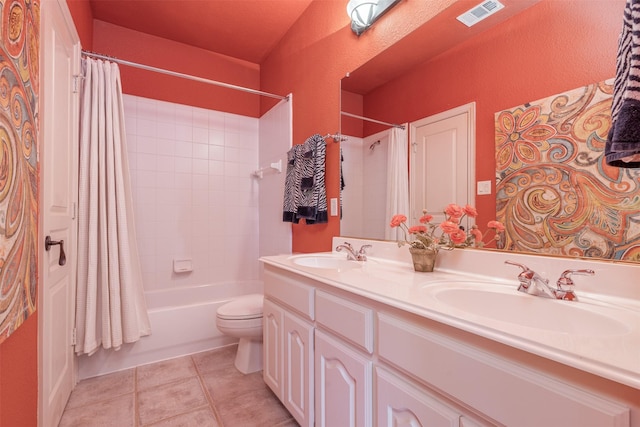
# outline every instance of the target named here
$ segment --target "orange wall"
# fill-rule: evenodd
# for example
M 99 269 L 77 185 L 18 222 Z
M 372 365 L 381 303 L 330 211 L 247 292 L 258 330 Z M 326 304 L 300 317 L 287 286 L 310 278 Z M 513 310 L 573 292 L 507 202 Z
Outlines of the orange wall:
M 429 2 L 419 1 L 401 2 L 391 10 L 369 30 L 359 38 L 351 31 L 345 9 L 346 1 L 314 1 L 281 41 L 273 52 L 261 65 L 262 90 L 280 93 L 293 92 L 293 140 L 295 144 L 304 142 L 307 137 L 315 133 L 323 134 L 334 133 L 340 128 L 340 79 L 421 25 L 455 0 L 434 0 Z M 303 224 L 293 225 L 293 252 L 327 251 L 331 249 L 331 238 L 340 234 L 338 217 L 330 217 L 328 224 L 309 225 Z M 326 181 L 328 198 L 339 198 L 339 146 L 329 139 L 327 149 L 327 167 Z
M 37 426 L 37 398 L 38 394 L 37 361 L 37 338 L 38 312 L 36 311 L 5 341 L 0 346 L 0 426 L 4 427 L 23 426 Z
M 575 0 L 571 1 L 545 1 L 424 64 L 404 76 L 365 96 L 364 103 L 365 117 L 384 117 L 386 121 L 399 122 L 412 121 L 474 101 L 476 102 L 476 179 L 493 181 L 492 195 L 477 196 L 476 205 L 481 215 L 477 223 L 484 224 L 495 215 L 495 180 L 494 113 L 498 111 L 565 91 L 614 77 L 618 38 L 621 28 L 625 0 L 610 0 L 604 8 L 603 2 Z
M 93 17 L 89 0 L 67 0 L 67 4 L 73 18 L 75 26 L 79 36 L 82 47 L 86 50 L 93 50 Z
M 620 32 L 624 0 L 612 0 L 602 7 L 603 2 L 575 0 L 545 0 L 531 9 L 441 55 L 423 67 L 419 67 L 405 78 L 413 84 L 410 91 L 391 84 L 378 94 L 385 99 L 385 108 L 396 113 L 386 121 L 397 122 L 410 121 L 473 101 L 477 102 L 477 180 L 494 180 L 493 139 L 493 113 L 498 110 L 614 76 L 618 32 Z M 402 1 L 359 38 L 351 32 L 343 3 L 339 1 L 314 1 L 264 62 L 258 66 L 253 64 L 226 62 L 229 58 L 198 49 L 95 21 L 93 29 L 93 50 L 123 58 L 193 74 L 213 73 L 212 63 L 220 62 L 225 65 L 219 75 L 207 77 L 281 94 L 293 93 L 293 143 L 302 143 L 309 135 L 335 133 L 340 127 L 340 79 L 421 25 L 456 0 L 433 0 L 428 2 Z M 221 101 L 195 87 L 184 89 L 184 81 L 168 77 L 122 68 L 123 86 L 126 93 L 239 113 L 257 117 L 273 105 L 273 99 L 255 97 L 237 92 L 224 96 Z M 330 217 L 329 223 L 308 226 L 304 224 L 293 225 L 293 251 L 300 252 L 331 250 L 331 237 L 339 234 L 339 217 Z M 339 197 L 339 147 L 330 140 L 327 149 L 327 198 Z M 486 221 L 495 211 L 494 196 L 484 196 L 475 204 L 484 213 L 479 221 Z M 247 66 L 241 84 L 236 79 L 243 66 Z M 376 116 L 374 110 L 365 110 L 365 115 Z M 501 82 L 500 90 L 495 89 L 494 82 Z
M 93 33 L 93 51 L 133 62 L 253 89 L 260 89 L 260 71 L 258 65 L 215 53 L 202 49 L 113 25 L 102 21 L 94 20 Z M 260 101 L 258 96 L 229 89 L 125 66 L 120 66 L 124 93 L 139 96 L 233 113 L 253 117 L 259 117 Z

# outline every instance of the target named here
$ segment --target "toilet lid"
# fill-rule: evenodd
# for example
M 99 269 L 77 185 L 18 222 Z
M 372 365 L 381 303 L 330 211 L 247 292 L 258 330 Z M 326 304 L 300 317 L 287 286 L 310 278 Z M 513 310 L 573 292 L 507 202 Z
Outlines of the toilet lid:
M 239 297 L 221 306 L 217 310 L 217 316 L 222 318 L 231 319 L 242 319 L 262 317 L 263 313 L 263 294 L 251 294 Z

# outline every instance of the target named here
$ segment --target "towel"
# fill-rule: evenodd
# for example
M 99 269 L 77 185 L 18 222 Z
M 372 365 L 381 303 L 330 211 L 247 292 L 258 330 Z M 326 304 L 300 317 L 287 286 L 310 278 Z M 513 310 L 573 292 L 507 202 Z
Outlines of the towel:
M 624 13 L 623 27 L 620 37 L 616 62 L 616 74 L 612 107 L 612 125 L 605 146 L 605 158 L 608 165 L 624 168 L 640 168 L 640 0 L 627 0 Z
M 322 136 L 315 134 L 310 137 L 302 144 L 293 147 L 287 154 L 287 173 L 285 179 L 285 185 L 283 209 L 283 221 L 297 223 L 302 219 L 308 224 L 324 223 L 328 222 L 327 202 L 326 197 L 325 174 L 326 143 Z

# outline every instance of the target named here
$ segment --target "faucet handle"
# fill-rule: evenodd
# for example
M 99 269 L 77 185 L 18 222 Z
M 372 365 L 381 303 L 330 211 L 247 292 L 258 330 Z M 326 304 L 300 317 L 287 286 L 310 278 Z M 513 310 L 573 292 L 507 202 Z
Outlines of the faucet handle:
M 508 260 L 505 260 L 503 263 L 516 266 L 521 268 L 522 272 L 518 276 L 518 280 L 520 284 L 517 291 L 528 293 L 529 287 L 531 286 L 531 282 L 535 275 L 535 272 L 525 265 Z
M 366 261 L 367 259 L 367 255 L 366 257 L 367 251 L 367 249 L 372 248 L 372 245 L 368 244 L 362 245 L 358 253 L 358 260 L 361 261 Z
M 358 253 L 363 255 L 367 253 L 367 249 L 372 248 L 372 245 L 368 244 L 366 244 L 362 246 L 359 251 L 360 252 Z
M 348 242 L 346 241 L 342 244 L 347 247 L 351 250 L 353 251 L 353 246 Z
M 564 271 L 561 275 L 557 282 L 557 290 L 564 293 L 562 299 L 575 300 L 576 298 L 574 291 L 575 284 L 574 283 L 570 276 L 573 274 L 584 275 L 593 275 L 596 273 L 590 269 L 580 269 L 576 270 L 570 269 Z

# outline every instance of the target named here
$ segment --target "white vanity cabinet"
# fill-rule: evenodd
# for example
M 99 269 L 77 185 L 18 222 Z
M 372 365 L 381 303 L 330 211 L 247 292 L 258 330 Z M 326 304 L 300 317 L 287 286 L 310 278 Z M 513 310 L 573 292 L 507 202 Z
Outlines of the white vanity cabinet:
M 264 359 L 263 376 L 265 382 L 279 398 L 301 426 L 314 426 L 313 400 L 314 374 L 314 328 L 312 323 L 314 316 L 313 297 L 314 289 L 283 276 L 266 274 L 265 283 L 265 296 L 263 312 L 263 355 Z
M 321 427 L 343 426 L 348 427 L 366 427 L 372 425 L 372 360 L 374 329 L 374 311 L 370 308 L 322 290 L 316 290 L 315 300 L 316 314 L 315 367 L 315 394 L 316 426 Z
M 614 383 L 446 325 L 380 301 L 267 264 L 265 268 L 265 356 L 264 379 L 301 425 L 322 427 L 391 426 L 484 427 L 498 425 L 525 427 L 563 427 L 567 426 L 596 427 L 640 427 L 640 422 L 632 421 L 631 409 L 640 415 L 637 404 Z

